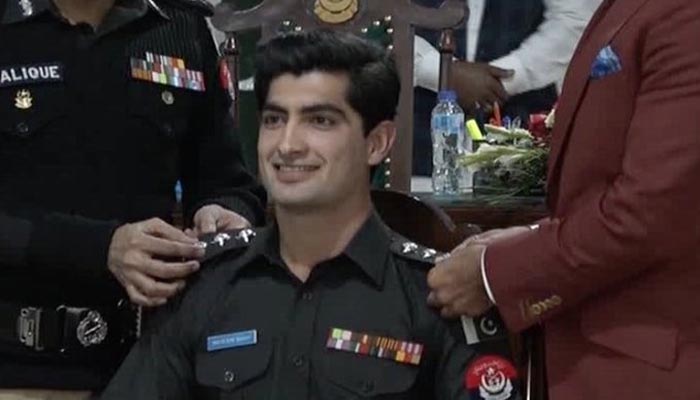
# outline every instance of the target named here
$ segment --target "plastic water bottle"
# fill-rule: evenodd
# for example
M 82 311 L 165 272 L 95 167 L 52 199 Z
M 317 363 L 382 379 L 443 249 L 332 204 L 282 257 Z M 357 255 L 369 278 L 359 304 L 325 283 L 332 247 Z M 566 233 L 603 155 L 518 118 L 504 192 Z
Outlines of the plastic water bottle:
M 435 194 L 454 194 L 470 192 L 473 186 L 471 173 L 464 167 L 460 166 L 459 157 L 467 152 L 471 152 L 471 139 L 465 134 L 465 116 L 463 111 L 456 101 L 457 97 L 455 91 L 441 91 L 438 95 L 438 103 L 432 111 L 431 130 L 433 149 L 433 162 L 432 185 Z

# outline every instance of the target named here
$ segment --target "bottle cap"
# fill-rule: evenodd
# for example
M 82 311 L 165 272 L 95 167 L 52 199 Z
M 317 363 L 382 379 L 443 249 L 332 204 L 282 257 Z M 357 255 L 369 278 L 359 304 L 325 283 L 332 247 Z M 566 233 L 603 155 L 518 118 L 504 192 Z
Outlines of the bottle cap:
M 453 101 L 453 102 L 457 100 L 457 95 L 455 91 L 453 90 L 443 90 L 438 93 L 438 101 L 442 102 L 443 101 Z

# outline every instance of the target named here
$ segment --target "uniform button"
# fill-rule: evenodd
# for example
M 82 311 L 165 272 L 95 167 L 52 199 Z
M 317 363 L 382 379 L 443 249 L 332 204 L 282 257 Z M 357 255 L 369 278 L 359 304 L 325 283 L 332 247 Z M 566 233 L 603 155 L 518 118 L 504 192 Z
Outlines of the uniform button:
M 175 100 L 173 93 L 167 90 L 166 90 L 162 92 L 161 97 L 162 101 L 167 105 L 170 105 L 174 104 Z
M 313 293 L 311 292 L 304 292 L 302 295 L 303 300 L 309 301 L 313 299 Z
M 171 137 L 173 136 L 173 127 L 171 124 L 167 123 L 166 123 L 164 124 L 163 124 L 162 128 L 166 136 Z
M 293 365 L 299 368 L 303 367 L 305 363 L 304 361 L 304 357 L 300 355 L 299 355 L 292 357 L 292 361 Z
M 27 137 L 29 134 L 29 126 L 25 122 L 21 122 L 16 125 L 16 130 L 17 136 L 23 137 Z
M 234 382 L 236 377 L 234 373 L 232 371 L 228 370 L 227 369 L 224 373 L 224 380 L 226 383 L 230 383 Z
M 372 381 L 364 381 L 361 385 L 361 391 L 365 393 L 369 393 L 373 391 L 374 389 L 374 382 Z

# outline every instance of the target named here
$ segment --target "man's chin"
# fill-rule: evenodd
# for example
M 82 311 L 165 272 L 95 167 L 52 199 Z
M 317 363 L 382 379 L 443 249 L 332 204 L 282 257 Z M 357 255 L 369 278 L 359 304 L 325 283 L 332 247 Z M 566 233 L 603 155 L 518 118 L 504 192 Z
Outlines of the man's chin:
M 310 196 L 307 194 L 296 196 L 276 196 L 271 193 L 270 198 L 275 207 L 287 210 L 298 210 L 317 209 L 322 205 L 320 205 L 317 197 Z

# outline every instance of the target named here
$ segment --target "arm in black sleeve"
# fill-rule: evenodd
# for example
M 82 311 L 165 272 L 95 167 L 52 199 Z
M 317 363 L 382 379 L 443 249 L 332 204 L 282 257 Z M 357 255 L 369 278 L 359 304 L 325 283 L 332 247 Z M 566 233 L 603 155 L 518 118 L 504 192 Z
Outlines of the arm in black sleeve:
M 243 165 L 240 148 L 230 111 L 231 99 L 219 81 L 218 55 L 205 19 L 201 18 L 198 25 L 198 35 L 202 48 L 206 92 L 203 101 L 198 104 L 194 123 L 188 134 L 187 142 L 183 150 L 182 164 L 183 200 L 187 221 L 190 222 L 193 215 L 200 207 L 209 204 L 219 204 L 243 216 L 254 225 L 263 224 L 264 218 L 265 192 Z
M 107 255 L 114 230 L 120 225 L 115 221 L 102 221 L 56 213 L 47 213 L 31 219 L 12 216 L 0 213 L 0 253 L 1 265 L 16 268 L 31 268 L 39 273 L 43 270 L 61 268 L 93 274 L 106 274 Z
M 467 399 L 491 397 L 506 400 L 522 400 L 521 382 L 513 359 L 510 338 L 496 310 L 492 310 L 480 317 L 472 320 L 474 329 L 471 344 L 467 344 L 466 336 L 460 320 L 443 322 L 445 329 L 437 336 L 442 344 L 442 350 L 435 376 L 436 386 L 435 391 L 437 400 Z
M 148 321 L 146 332 L 136 343 L 101 397 L 100 400 L 154 400 L 158 399 L 177 400 L 195 400 L 195 390 L 197 386 L 195 362 L 197 352 L 206 340 L 204 335 L 215 312 L 220 311 L 218 307 L 224 304 L 230 277 L 228 270 L 214 265 L 202 270 L 193 280 L 186 291 L 174 300 L 159 309 Z
M 440 329 L 436 329 L 436 346 L 440 351 L 435 372 L 435 386 L 434 391 L 436 400 L 468 400 L 470 397 L 465 385 L 465 374 L 469 365 L 473 360 L 476 354 L 474 350 L 466 343 L 463 332 L 459 323 L 452 321 L 442 321 Z
M 198 290 L 187 290 L 185 295 L 157 310 L 151 318 L 150 324 L 144 335 L 138 340 L 101 396 L 100 400 L 155 400 L 159 399 L 176 400 L 185 400 L 194 399 L 193 389 L 195 383 L 194 360 L 194 326 L 199 326 L 198 315 L 206 314 L 202 309 L 196 309 L 193 293 Z

